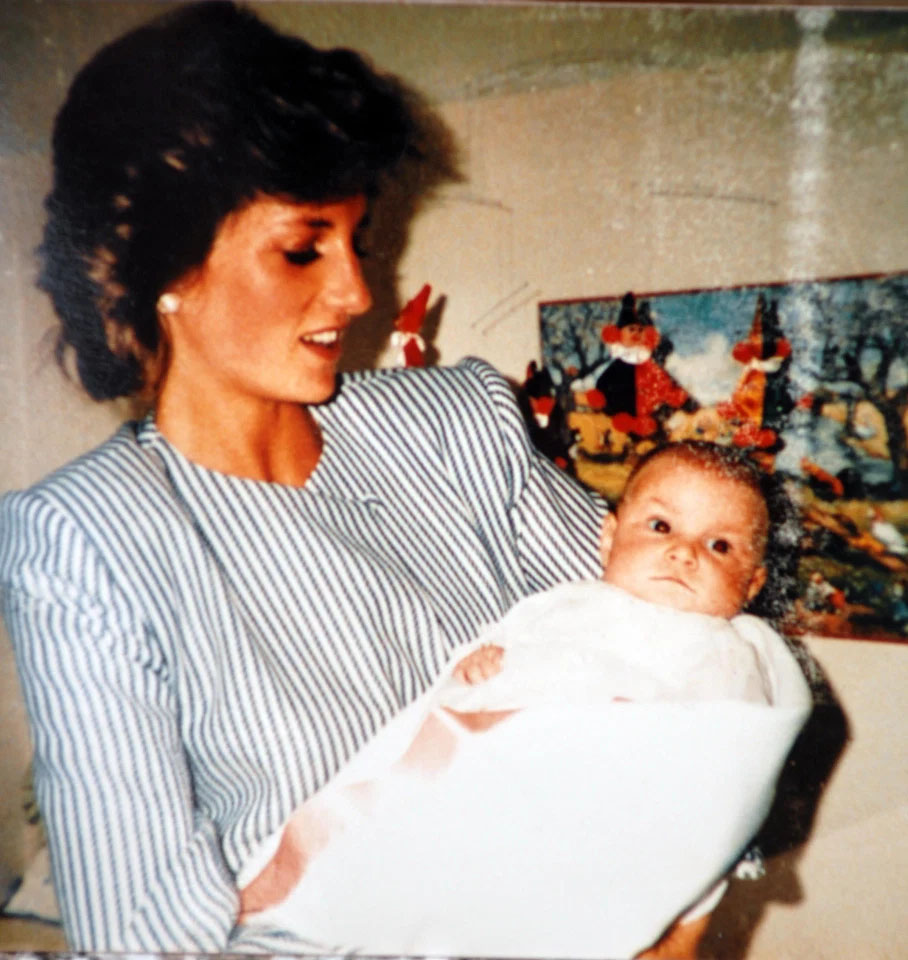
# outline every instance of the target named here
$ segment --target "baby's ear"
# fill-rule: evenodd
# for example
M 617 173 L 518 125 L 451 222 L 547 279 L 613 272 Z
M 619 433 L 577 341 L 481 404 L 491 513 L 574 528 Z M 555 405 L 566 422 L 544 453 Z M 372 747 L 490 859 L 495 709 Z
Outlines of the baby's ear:
M 600 558 L 604 570 L 607 567 L 611 552 L 617 523 L 616 515 L 610 511 L 604 517 L 601 529 L 600 542 Z
M 768 572 L 765 565 L 760 565 L 755 570 L 748 585 L 746 596 L 747 603 L 754 599 L 766 583 Z

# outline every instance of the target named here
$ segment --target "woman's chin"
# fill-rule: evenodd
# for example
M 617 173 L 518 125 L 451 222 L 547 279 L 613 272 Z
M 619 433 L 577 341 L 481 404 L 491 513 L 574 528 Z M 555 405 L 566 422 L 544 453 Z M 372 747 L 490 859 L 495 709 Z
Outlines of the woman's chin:
M 326 402 L 332 398 L 336 392 L 338 375 L 336 370 L 308 378 L 295 392 L 294 401 L 304 405 L 318 405 Z

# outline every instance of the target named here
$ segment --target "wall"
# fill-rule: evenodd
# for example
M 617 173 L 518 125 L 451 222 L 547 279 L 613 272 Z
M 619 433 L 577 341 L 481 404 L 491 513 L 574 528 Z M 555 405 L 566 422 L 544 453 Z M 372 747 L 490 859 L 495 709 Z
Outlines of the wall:
M 758 960 L 887 960 L 904 954 L 905 904 L 908 893 L 908 757 L 899 745 L 908 676 L 908 652 L 903 645 L 812 638 L 808 647 L 828 675 L 848 722 L 849 740 L 823 792 L 810 838 L 805 845 L 770 860 L 767 876 L 759 882 L 737 881 L 716 916 L 706 944 L 706 956 Z
M 443 362 L 471 353 L 483 355 L 517 378 L 538 349 L 536 304 L 539 300 L 837 276 L 908 268 L 908 114 L 903 92 L 908 75 L 908 20 L 901 14 L 830 16 L 824 13 L 619 10 L 588 6 L 480 9 L 272 4 L 266 15 L 321 42 L 354 43 L 429 92 L 462 145 L 464 180 L 448 187 L 416 221 L 398 273 L 403 298 L 431 281 L 440 313 L 436 344 Z M 40 200 L 48 185 L 46 136 L 54 109 L 75 67 L 98 43 L 161 8 L 157 4 L 26 3 L 0 10 L 1 60 L 7 96 L 0 118 L 0 290 L 5 307 L 0 337 L 0 490 L 23 486 L 112 432 L 124 410 L 93 405 L 62 379 L 51 363 L 46 334 L 54 318 L 32 285 L 34 249 L 40 234 Z M 903 931 L 907 772 L 894 735 L 902 721 L 906 663 L 904 647 L 819 640 L 812 643 L 850 717 L 853 738 L 820 806 L 813 840 L 785 864 L 796 886 L 766 890 L 749 956 L 884 957 Z M 28 759 L 27 735 L 6 640 L 0 646 L 0 777 L 9 787 L 0 798 L 0 891 L 31 853 L 35 838 L 20 830 L 20 784 Z M 730 935 L 712 939 L 714 950 L 743 950 L 743 940 Z
M 903 270 L 908 266 L 908 130 L 902 92 L 908 73 L 907 56 L 868 55 L 807 40 L 806 49 L 748 53 L 694 70 L 635 69 L 596 83 L 457 102 L 443 111 L 465 142 L 469 179 L 417 223 L 401 280 L 404 291 L 430 280 L 449 296 L 437 341 L 445 359 L 473 353 L 487 357 L 517 379 L 538 350 L 538 300 L 717 286 Z M 908 663 L 905 646 L 817 639 L 809 647 L 827 673 L 848 720 L 850 739 L 820 803 L 809 843 L 771 861 L 766 879 L 736 884 L 717 914 L 704 947 L 709 956 L 775 960 L 896 957 L 903 937 L 908 855 L 908 761 L 892 740 L 903 722 Z M 459 243 L 438 244 L 437 236 L 458 238 Z
M 904 269 L 908 259 L 908 149 L 904 99 L 899 89 L 908 75 L 905 56 L 888 57 L 817 45 L 814 51 L 747 52 L 693 69 L 630 69 L 604 81 L 447 104 L 443 111 L 464 142 L 468 179 L 416 224 L 401 286 L 410 290 L 429 279 L 449 298 L 437 340 L 444 356 L 454 358 L 471 350 L 483 354 L 516 376 L 538 351 L 537 304 L 539 300 L 779 281 Z

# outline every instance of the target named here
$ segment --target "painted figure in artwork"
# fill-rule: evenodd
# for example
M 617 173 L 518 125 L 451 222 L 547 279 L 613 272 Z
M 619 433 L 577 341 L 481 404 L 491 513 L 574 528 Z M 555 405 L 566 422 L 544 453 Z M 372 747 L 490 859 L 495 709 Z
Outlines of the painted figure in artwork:
M 606 325 L 601 332 L 602 340 L 608 347 L 613 359 L 598 378 L 591 398 L 594 408 L 603 409 L 611 418 L 615 430 L 641 438 L 654 437 L 659 431 L 659 412 L 676 410 L 692 402 L 688 394 L 664 369 L 658 351 L 662 337 L 652 321 L 648 301 L 641 302 L 638 308 L 634 295 L 630 292 L 624 295 L 617 323 Z
M 575 441 L 573 432 L 568 425 L 562 404 L 558 402 L 557 390 L 549 370 L 544 366 L 540 367 L 535 361 L 530 361 L 527 367 L 525 378 L 520 388 L 520 395 L 531 438 L 535 446 L 559 467 L 573 474 L 573 462 L 569 451 Z
M 735 427 L 731 442 L 740 447 L 754 447 L 767 451 L 778 445 L 780 427 L 794 405 L 787 387 L 792 348 L 789 341 L 781 334 L 776 301 L 768 305 L 764 296 L 760 293 L 748 337 L 734 346 L 732 355 L 744 368 L 731 399 L 718 407 L 719 415 Z

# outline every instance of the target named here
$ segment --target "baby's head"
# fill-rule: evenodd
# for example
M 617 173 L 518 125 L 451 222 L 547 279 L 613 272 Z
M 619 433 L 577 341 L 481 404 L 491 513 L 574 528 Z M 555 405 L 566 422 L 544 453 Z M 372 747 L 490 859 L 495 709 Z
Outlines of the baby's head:
M 758 469 L 731 448 L 693 441 L 660 446 L 641 459 L 631 474 L 616 512 L 607 518 L 603 535 L 602 554 L 605 567 L 604 580 L 646 600 L 685 610 L 728 618 L 740 612 L 761 590 L 768 576 L 764 561 L 769 530 L 769 514 Z

